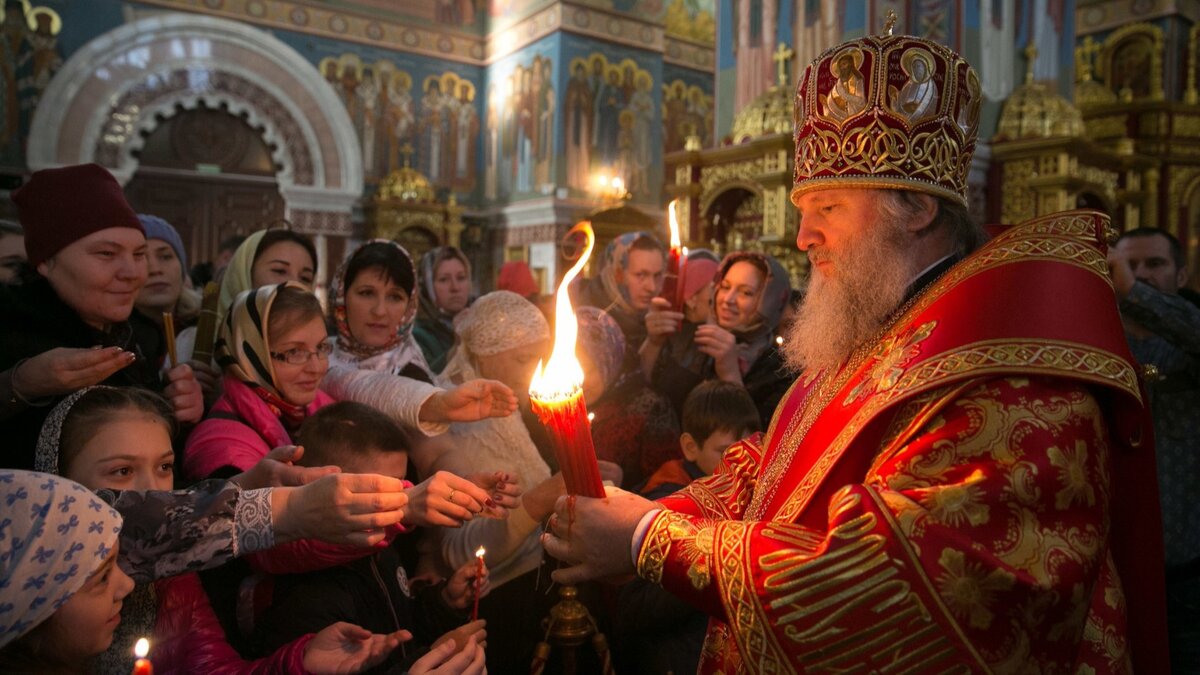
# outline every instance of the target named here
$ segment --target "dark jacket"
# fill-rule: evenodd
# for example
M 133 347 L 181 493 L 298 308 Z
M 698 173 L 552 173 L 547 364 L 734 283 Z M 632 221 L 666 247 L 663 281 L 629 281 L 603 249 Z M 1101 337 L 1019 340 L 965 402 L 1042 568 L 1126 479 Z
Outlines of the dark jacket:
M 712 358 L 699 352 L 694 345 L 695 324 L 685 322 L 683 329 L 665 344 L 656 361 L 651 378 L 652 386 L 666 395 L 674 407 L 678 416 L 682 414 L 683 405 L 689 393 L 702 382 L 717 378 Z M 743 385 L 754 401 L 759 413 L 763 429 L 768 428 L 775 409 L 795 379 L 797 375 L 786 367 L 778 346 L 773 343 L 764 350 L 743 375 Z
M 0 372 L 10 369 L 20 361 L 55 348 L 81 348 L 117 346 L 137 354 L 137 361 L 109 376 L 102 384 L 119 387 L 134 386 L 159 392 L 164 386 L 159 371 L 165 348 L 159 328 L 135 310 L 128 321 L 111 326 L 107 332 L 98 330 L 85 323 L 78 314 L 61 300 L 43 277 L 35 276 L 20 285 L 0 286 Z M 9 468 L 31 469 L 37 440 L 44 420 L 60 398 L 56 398 L 37 406 L 28 407 L 5 419 L 0 420 L 0 434 L 6 450 L 0 464 Z
M 404 644 L 383 664 L 370 672 L 402 672 L 414 661 L 426 652 L 435 639 L 469 621 L 469 612 L 448 607 L 441 598 L 442 584 L 409 588 L 397 544 L 375 554 L 338 567 L 302 574 L 282 575 L 275 577 L 272 606 L 258 623 L 262 628 L 262 646 L 269 653 L 303 635 L 316 632 L 338 621 L 346 621 L 376 633 L 389 633 L 404 629 L 413 632 L 414 639 Z

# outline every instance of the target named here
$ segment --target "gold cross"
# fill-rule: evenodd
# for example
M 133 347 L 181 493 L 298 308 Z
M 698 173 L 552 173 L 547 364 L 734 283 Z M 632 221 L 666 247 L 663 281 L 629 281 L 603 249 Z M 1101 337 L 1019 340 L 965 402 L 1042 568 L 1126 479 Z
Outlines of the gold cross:
M 894 10 L 888 8 L 886 15 L 884 30 L 887 36 L 893 36 L 893 30 L 897 20 L 897 16 Z
M 411 160 L 414 149 L 411 144 L 406 143 L 399 149 L 403 159 L 404 168 L 411 168 Z
M 1026 67 L 1025 84 L 1031 84 L 1034 80 L 1034 67 L 1038 53 L 1036 46 L 1031 41 L 1023 51 L 1026 61 Z
M 1089 34 L 1076 49 L 1076 59 L 1080 66 L 1080 80 L 1085 81 L 1092 80 L 1095 69 L 1094 60 L 1096 53 L 1100 50 L 1100 46 Z
M 771 58 L 777 63 L 777 79 L 779 88 L 787 88 L 790 84 L 787 80 L 787 69 L 786 64 L 795 54 L 794 50 L 790 49 L 785 43 L 780 42 L 777 49 Z

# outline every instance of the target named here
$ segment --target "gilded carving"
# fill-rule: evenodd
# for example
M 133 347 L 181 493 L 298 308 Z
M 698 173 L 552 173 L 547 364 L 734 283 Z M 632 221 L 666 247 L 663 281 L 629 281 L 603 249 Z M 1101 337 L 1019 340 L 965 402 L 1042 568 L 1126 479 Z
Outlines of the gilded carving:
M 752 181 L 759 175 L 764 172 L 764 160 L 760 158 L 741 162 L 704 167 L 701 171 L 700 183 L 705 194 L 711 194 L 714 188 L 724 183 L 736 180 Z
M 1164 41 L 1162 28 L 1145 22 L 1126 25 L 1116 30 L 1105 39 L 1097 66 L 1098 75 L 1118 97 L 1122 102 L 1142 99 L 1163 100 L 1163 59 Z

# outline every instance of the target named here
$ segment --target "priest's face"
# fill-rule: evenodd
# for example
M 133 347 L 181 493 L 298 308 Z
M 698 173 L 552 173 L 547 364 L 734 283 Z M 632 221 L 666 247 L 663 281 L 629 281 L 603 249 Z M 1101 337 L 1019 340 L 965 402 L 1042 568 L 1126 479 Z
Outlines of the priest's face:
M 882 190 L 853 188 L 815 191 L 803 195 L 798 199 L 801 218 L 797 244 L 800 250 L 806 252 L 812 265 L 807 293 L 784 345 L 785 355 L 792 366 L 810 371 L 836 367 L 858 346 L 874 336 L 900 304 L 915 271 L 910 249 L 912 241 L 905 224 L 882 210 Z

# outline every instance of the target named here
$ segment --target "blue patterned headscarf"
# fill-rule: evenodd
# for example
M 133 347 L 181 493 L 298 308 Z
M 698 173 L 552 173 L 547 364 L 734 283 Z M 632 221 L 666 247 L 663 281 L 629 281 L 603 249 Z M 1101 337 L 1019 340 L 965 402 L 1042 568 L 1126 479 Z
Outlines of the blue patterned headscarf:
M 43 473 L 5 469 L 0 472 L 0 622 L 0 648 L 19 638 L 49 618 L 82 587 L 113 551 L 122 525 L 122 516 L 85 487 L 67 479 Z

